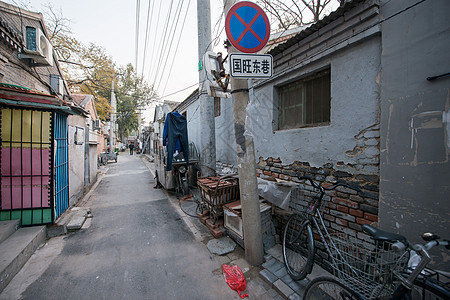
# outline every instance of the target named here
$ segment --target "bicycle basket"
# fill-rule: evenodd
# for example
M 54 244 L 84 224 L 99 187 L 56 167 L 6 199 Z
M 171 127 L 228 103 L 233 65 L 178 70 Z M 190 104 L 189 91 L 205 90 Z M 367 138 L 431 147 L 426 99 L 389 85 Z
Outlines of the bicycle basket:
M 294 211 L 299 212 L 309 212 L 312 204 L 320 195 L 320 190 L 308 184 L 299 184 L 298 186 L 294 187 L 291 191 L 289 208 Z M 328 203 L 329 199 L 329 195 L 324 195 L 322 201 L 320 211 Z
M 330 238 L 332 258 L 332 268 L 336 277 L 343 281 L 349 286 L 367 299 L 373 299 L 391 295 L 395 288 L 400 283 L 393 273 L 403 271 L 407 265 L 409 255 L 407 251 L 396 252 L 392 248 L 392 244 L 388 242 L 376 242 L 375 244 L 359 240 L 354 237 L 343 234 L 333 234 Z

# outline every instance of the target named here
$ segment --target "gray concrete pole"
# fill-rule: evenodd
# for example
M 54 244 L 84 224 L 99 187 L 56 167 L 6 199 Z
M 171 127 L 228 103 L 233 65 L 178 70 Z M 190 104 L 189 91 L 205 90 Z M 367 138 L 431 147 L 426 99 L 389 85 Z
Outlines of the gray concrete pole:
M 111 104 L 112 110 L 110 116 L 110 151 L 113 152 L 116 146 L 115 128 L 115 126 L 117 103 L 114 91 L 114 80 L 112 81 L 111 90 Z
M 245 79 L 239 79 L 231 78 L 231 87 L 234 105 L 233 110 L 238 170 L 239 175 L 240 195 L 242 211 L 245 253 L 246 260 L 253 266 L 260 265 L 263 261 L 264 251 L 263 247 L 260 208 L 258 191 L 257 187 L 256 164 L 253 137 L 245 132 L 246 110 L 249 99 L 248 81 Z M 238 1 L 224 0 L 225 17 L 229 9 Z M 228 49 L 228 54 L 239 52 L 232 45 Z
M 202 176 L 208 176 L 215 175 L 216 163 L 215 123 L 214 110 L 214 99 L 206 94 L 207 93 L 204 82 L 206 78 L 206 73 L 204 67 L 203 57 L 206 52 L 210 50 L 211 38 L 210 4 L 210 0 L 197 0 L 198 28 L 198 47 L 199 69 L 199 102 L 200 108 L 199 110 L 201 126 L 201 138 L 199 147 L 200 153 L 200 164 Z

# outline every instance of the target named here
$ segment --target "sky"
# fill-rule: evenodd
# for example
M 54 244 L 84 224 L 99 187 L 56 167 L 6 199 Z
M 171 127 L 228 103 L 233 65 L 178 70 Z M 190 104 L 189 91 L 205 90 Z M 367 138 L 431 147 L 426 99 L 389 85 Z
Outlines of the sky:
M 137 68 L 138 75 L 143 75 L 145 80 L 156 87 L 161 100 L 183 101 L 198 87 L 198 80 L 197 3 L 197 0 L 173 1 L 172 8 L 169 0 L 150 1 L 140 0 L 139 23 L 138 59 Z M 106 53 L 120 66 L 124 66 L 129 63 L 136 65 L 136 22 L 137 16 L 136 9 L 138 0 L 2 0 L 13 5 L 22 6 L 31 11 L 41 12 L 45 9 L 43 5 L 50 3 L 57 12 L 61 11 L 63 17 L 69 19 L 72 35 L 86 45 L 94 43 L 104 48 Z M 212 31 L 220 32 L 223 27 L 223 20 L 220 27 L 215 25 L 221 16 L 223 0 L 211 0 L 211 23 Z M 169 30 L 163 30 L 170 7 L 172 12 L 172 17 L 167 28 L 173 28 L 174 38 L 171 44 L 167 42 L 167 48 L 163 49 L 161 41 L 165 39 L 170 42 Z M 145 124 L 153 120 L 153 106 L 144 112 Z M 171 25 L 178 7 L 178 3 L 183 3 L 178 19 L 179 26 Z M 147 17 L 149 9 L 149 3 L 155 3 L 150 6 L 151 14 L 146 48 L 145 44 Z M 224 31 L 222 31 L 223 38 L 218 39 L 218 48 L 222 49 L 222 43 L 225 38 Z M 161 57 L 159 53 L 170 54 Z M 176 45 L 180 46 L 175 54 Z M 146 50 L 145 61 L 144 65 L 144 50 Z
M 160 98 L 158 104 L 163 100 L 183 102 L 198 86 L 198 75 L 197 0 L 23 0 L 1 0 L 14 5 L 19 6 L 35 12 L 44 12 L 49 3 L 55 12 L 60 13 L 64 18 L 69 19 L 72 36 L 86 45 L 94 43 L 104 48 L 106 52 L 118 66 L 124 66 L 131 63 L 136 67 L 136 36 L 138 32 L 137 69 L 138 75 L 142 75 L 147 83 L 153 86 Z M 211 12 L 211 46 L 213 51 L 226 53 L 223 47 L 223 42 L 226 38 L 224 27 L 223 6 L 223 0 L 210 0 Z M 153 119 L 154 105 L 147 108 L 143 114 L 145 126 Z M 139 19 L 139 31 L 137 31 L 136 20 Z M 138 2 L 140 7 L 138 19 L 137 12 Z M 166 40 L 166 49 L 162 46 Z M 147 34 L 147 18 L 149 30 Z

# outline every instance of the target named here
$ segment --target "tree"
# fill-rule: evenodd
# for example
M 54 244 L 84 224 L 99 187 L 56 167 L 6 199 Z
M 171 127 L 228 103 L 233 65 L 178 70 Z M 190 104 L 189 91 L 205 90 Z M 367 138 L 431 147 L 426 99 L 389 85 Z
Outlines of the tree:
M 287 30 L 290 26 L 297 26 L 308 25 L 317 22 L 324 13 L 331 11 L 332 7 L 339 3 L 339 0 L 258 0 L 257 2 L 260 6 L 277 20 L 279 28 Z
M 65 74 L 65 78 L 72 92 L 90 94 L 95 97 L 95 102 L 98 115 L 103 120 L 109 119 L 111 108 L 110 104 L 111 84 L 112 80 L 117 77 L 117 73 L 115 64 L 110 56 L 108 56 L 103 48 L 93 43 L 86 46 L 78 40 L 71 36 L 70 26 L 70 20 L 64 18 L 61 9 L 59 12 L 55 10 L 52 4 L 46 4 L 43 11 L 46 21 L 47 30 L 49 38 L 58 57 L 58 60 Z
M 114 81 L 114 89 L 117 96 L 117 121 L 119 125 L 120 136 L 121 140 L 138 127 L 138 117 L 137 110 L 142 109 L 156 97 L 153 87 L 149 86 L 142 78 L 137 77 L 131 63 L 124 67 L 118 68 L 112 59 L 103 48 L 93 43 L 86 46 L 72 36 L 69 28 L 70 20 L 64 18 L 61 11 L 57 12 L 51 4 L 46 4 L 44 12 L 47 22 L 49 37 L 56 52 L 61 66 L 66 74 L 66 80 L 72 92 L 89 94 L 94 95 L 97 112 L 100 118 L 104 120 L 110 119 L 111 108 L 110 103 L 112 82 Z

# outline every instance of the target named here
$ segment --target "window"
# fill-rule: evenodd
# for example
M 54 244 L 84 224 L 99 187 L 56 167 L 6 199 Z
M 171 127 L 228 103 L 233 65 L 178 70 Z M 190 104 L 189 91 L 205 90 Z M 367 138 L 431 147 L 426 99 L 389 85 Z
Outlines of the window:
M 278 92 L 279 109 L 278 114 L 278 130 L 297 128 L 311 126 L 329 125 L 330 119 L 331 81 L 329 69 L 313 75 L 279 87 Z
M 221 109 L 220 104 L 221 98 L 217 97 L 214 97 L 214 113 L 215 117 L 217 117 L 221 115 Z

